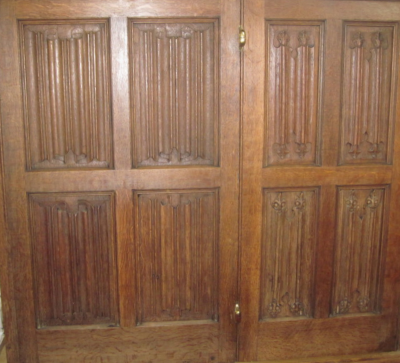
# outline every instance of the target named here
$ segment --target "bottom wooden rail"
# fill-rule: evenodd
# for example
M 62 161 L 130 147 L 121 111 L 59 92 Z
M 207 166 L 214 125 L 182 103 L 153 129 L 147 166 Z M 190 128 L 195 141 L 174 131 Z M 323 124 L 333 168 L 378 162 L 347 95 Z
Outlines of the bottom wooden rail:
M 397 352 L 377 353 L 366 354 L 360 355 L 338 356 L 319 357 L 313 358 L 307 358 L 284 360 L 278 360 L 258 361 L 257 363 L 360 363 L 364 362 L 385 363 L 400 363 L 400 351 L 395 351 Z M 248 362 L 251 363 L 255 363 L 257 362 Z

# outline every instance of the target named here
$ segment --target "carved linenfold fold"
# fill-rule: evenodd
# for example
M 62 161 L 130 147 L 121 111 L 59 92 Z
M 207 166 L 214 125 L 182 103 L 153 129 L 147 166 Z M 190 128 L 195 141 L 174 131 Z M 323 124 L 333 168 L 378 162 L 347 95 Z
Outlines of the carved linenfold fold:
M 385 211 L 386 186 L 373 187 L 375 188 L 361 187 L 340 187 L 338 194 L 339 202 L 338 215 L 334 286 L 333 292 L 332 315 L 338 315 L 350 313 L 360 313 L 371 312 L 378 313 L 380 309 L 382 266 L 381 257 L 383 253 L 385 232 L 386 228 Z
M 135 192 L 137 226 L 138 265 L 142 273 L 138 280 L 140 308 L 138 319 L 139 323 L 148 322 L 200 320 L 217 320 L 217 307 L 218 279 L 217 275 L 218 225 L 218 190 L 197 190 L 195 191 L 165 191 L 153 192 L 139 191 Z
M 291 164 L 317 164 L 318 142 L 318 134 L 320 115 L 320 98 L 318 94 L 320 87 L 320 72 L 322 52 L 322 24 L 314 22 L 305 22 L 301 25 L 281 22 L 268 24 L 268 53 L 267 66 L 268 78 L 266 93 L 268 108 L 266 139 L 266 159 L 267 165 Z
M 318 188 L 307 188 L 299 190 L 264 190 L 263 228 L 261 271 L 261 302 L 260 319 L 266 319 L 286 317 L 311 317 L 313 313 L 313 287 L 314 265 L 314 250 L 316 234 L 318 195 Z
M 394 38 L 395 25 L 391 24 L 372 23 L 366 24 L 349 22 L 345 26 L 344 59 L 342 93 L 343 94 L 342 111 L 341 164 L 352 163 L 386 163 L 390 160 L 392 151 L 391 140 L 391 131 L 393 127 L 393 76 L 393 56 L 395 47 Z
M 188 165 L 192 164 L 201 165 L 209 165 L 210 161 L 202 158 L 198 156 L 196 158 L 187 152 L 183 153 L 179 153 L 177 149 L 173 148 L 171 152 L 167 154 L 165 153 L 160 153 L 157 160 L 152 157 L 146 160 L 143 160 L 140 164 L 141 166 L 172 165 Z
M 28 170 L 34 170 L 57 168 L 108 168 L 112 166 L 112 147 L 110 86 L 108 25 L 106 21 L 96 22 L 75 20 L 67 21 L 60 20 L 56 23 L 43 21 L 21 21 L 21 46 L 24 100 L 25 104 L 26 143 Z
M 111 193 L 94 194 L 90 193 L 72 194 L 47 193 L 47 194 L 30 194 L 32 250 L 33 254 L 35 303 L 38 329 L 48 326 L 71 325 L 83 325 L 104 323 L 113 324 L 118 324 L 118 309 L 116 289 L 116 280 L 115 243 L 113 233 L 114 218 L 112 209 L 113 197 Z
M 132 124 L 134 146 L 133 151 L 134 167 L 148 166 L 199 165 L 218 165 L 218 77 L 218 21 L 210 19 L 194 19 L 190 21 L 179 19 L 171 20 L 167 23 L 138 20 L 130 21 L 131 92 L 131 102 L 133 107 Z

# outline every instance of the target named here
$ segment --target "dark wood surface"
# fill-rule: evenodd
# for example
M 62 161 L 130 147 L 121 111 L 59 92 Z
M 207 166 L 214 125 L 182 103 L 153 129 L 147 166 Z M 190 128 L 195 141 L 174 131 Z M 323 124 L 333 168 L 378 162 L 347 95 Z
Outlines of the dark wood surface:
M 183 1 L 139 1 L 61 2 L 56 1 L 2 2 L 1 25 L 7 40 L 1 41 L 1 94 L 4 105 L 3 118 L 5 204 L 7 229 L 10 266 L 2 270 L 2 277 L 10 274 L 10 289 L 5 283 L 6 325 L 9 341 L 9 362 L 133 361 L 172 361 L 233 362 L 236 356 L 236 323 L 232 312 L 237 301 L 239 186 L 239 63 L 237 37 L 240 2 L 206 1 L 195 3 Z M 14 323 L 7 304 L 19 312 Z
M 0 271 L 9 363 L 68 362 L 193 362 L 276 361 L 355 362 L 359 361 L 396 362 L 397 355 L 363 355 L 398 349 L 398 302 L 400 219 L 397 206 L 400 195 L 400 158 L 398 68 L 400 6 L 397 2 L 314 0 L 268 0 L 224 1 L 155 0 L 115 1 L 4 0 L 0 2 L 0 106 L 1 129 L 0 228 Z M 247 45 L 239 52 L 238 29 L 240 22 L 247 31 Z M 240 302 L 241 317 L 234 317 L 235 303 Z
M 239 330 L 239 361 L 257 361 L 293 359 L 298 362 L 302 357 L 363 353 L 397 349 L 398 278 L 399 220 L 397 201 L 399 193 L 399 155 L 397 83 L 398 29 L 399 4 L 394 2 L 312 1 L 250 1 L 245 2 L 244 25 L 248 33 L 248 41 L 244 51 L 242 147 L 241 301 L 243 314 Z M 316 228 L 315 246 L 310 235 L 309 222 Z M 317 202 L 310 201 L 309 190 L 318 190 Z M 315 222 L 311 222 L 309 215 L 315 215 Z M 276 247 L 271 255 L 271 244 Z M 307 245 L 307 253 L 301 249 Z

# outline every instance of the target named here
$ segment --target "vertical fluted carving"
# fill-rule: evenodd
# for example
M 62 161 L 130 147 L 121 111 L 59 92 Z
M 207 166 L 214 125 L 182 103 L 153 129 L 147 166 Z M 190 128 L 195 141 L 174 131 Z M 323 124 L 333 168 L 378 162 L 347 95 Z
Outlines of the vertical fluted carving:
M 214 21 L 184 22 L 177 20 L 173 23 L 164 23 L 132 22 L 130 35 L 132 87 L 134 158 L 134 166 L 169 165 L 217 165 L 218 159 L 218 23 Z
M 306 22 L 302 24 L 268 24 L 268 46 L 266 95 L 268 106 L 266 145 L 266 165 L 289 164 L 313 164 L 317 163 L 318 143 L 318 132 L 320 120 L 320 73 L 322 54 L 322 24 L 313 22 Z
M 52 24 L 25 21 L 21 23 L 21 48 L 23 63 L 25 114 L 28 169 L 94 167 L 102 168 L 110 167 L 112 163 L 112 142 L 109 79 L 109 44 L 107 23 L 85 23 L 78 21 Z
M 393 79 L 394 25 L 378 25 L 370 24 L 346 24 L 345 30 L 342 121 L 341 163 L 388 162 L 391 151 L 390 131 L 393 127 L 393 93 L 392 89 Z
M 264 190 L 263 231 L 261 269 L 261 302 L 260 319 L 287 317 L 311 317 L 313 312 L 313 292 L 314 256 L 317 220 L 318 189 L 308 188 L 299 190 Z
M 351 313 L 380 312 L 380 297 L 382 285 L 382 261 L 384 237 L 386 228 L 385 209 L 386 188 L 381 186 L 376 188 L 364 187 L 344 187 L 338 189 L 338 217 L 335 265 L 335 275 L 332 306 L 333 307 L 332 315 Z
M 32 234 L 36 308 L 37 323 L 38 327 L 65 325 L 76 325 L 102 323 L 117 323 L 118 319 L 115 252 L 115 248 L 112 205 L 114 197 L 110 194 L 93 195 L 41 194 L 31 194 L 30 199 Z
M 217 191 L 200 191 L 189 192 L 180 191 L 172 192 L 136 192 L 138 237 L 138 265 L 142 271 L 139 281 L 140 309 L 138 322 L 217 319 L 218 271 L 217 267 L 218 229 L 218 196 Z

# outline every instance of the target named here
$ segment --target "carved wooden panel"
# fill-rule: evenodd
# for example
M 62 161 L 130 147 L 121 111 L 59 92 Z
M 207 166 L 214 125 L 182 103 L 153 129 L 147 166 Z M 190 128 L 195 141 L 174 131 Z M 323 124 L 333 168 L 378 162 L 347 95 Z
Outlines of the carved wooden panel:
M 335 260 L 334 285 L 332 305 L 333 309 L 332 314 L 337 315 L 351 313 L 380 312 L 380 298 L 382 286 L 382 260 L 387 222 L 386 211 L 387 186 L 371 187 L 353 187 L 338 187 L 337 234 Z
M 140 313 L 138 318 L 139 322 L 176 321 L 181 320 L 217 320 L 218 264 L 218 232 L 219 228 L 218 215 L 218 190 L 197 190 L 195 191 L 183 191 L 135 192 L 137 227 L 138 265 L 141 272 L 139 279 Z
M 317 164 L 319 157 L 319 145 L 321 73 L 323 49 L 323 23 L 314 21 L 300 22 L 278 22 L 267 22 L 267 62 L 266 66 L 267 78 L 266 86 L 267 122 L 265 145 L 265 165 L 300 164 Z
M 51 193 L 49 194 L 33 194 L 29 196 L 34 275 L 35 301 L 37 323 L 38 327 L 105 323 L 114 324 L 118 323 L 116 262 L 116 250 L 114 234 L 114 198 L 112 193 L 71 193 L 65 194 Z
M 313 317 L 313 289 L 315 244 L 316 238 L 319 192 L 319 188 L 305 188 L 303 189 L 287 189 L 277 190 L 265 189 L 263 199 L 263 226 L 261 272 L 261 304 L 260 319 L 291 317 Z
M 112 166 L 112 144 L 110 100 L 109 42 L 108 25 L 106 21 L 75 20 L 67 21 L 52 21 L 21 21 L 21 50 L 25 114 L 27 165 L 28 170 L 34 169 L 87 167 L 94 168 L 106 168 Z
M 148 21 L 142 20 L 131 20 L 130 41 L 131 71 L 132 77 L 133 131 L 134 147 L 133 152 L 134 166 L 179 165 L 218 165 L 218 55 L 218 21 L 209 19 L 205 20 L 200 19 L 159 21 L 153 19 Z
M 391 161 L 393 124 L 394 120 L 394 81 L 396 65 L 393 60 L 396 53 L 396 43 L 395 39 L 396 27 L 393 23 L 345 23 L 344 54 L 342 102 L 341 139 L 341 153 L 340 164 L 353 163 L 357 164 L 368 163 L 387 163 Z

